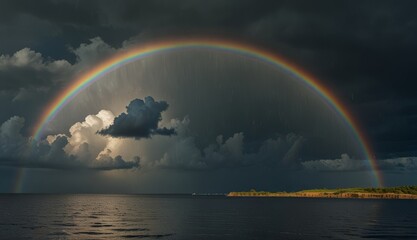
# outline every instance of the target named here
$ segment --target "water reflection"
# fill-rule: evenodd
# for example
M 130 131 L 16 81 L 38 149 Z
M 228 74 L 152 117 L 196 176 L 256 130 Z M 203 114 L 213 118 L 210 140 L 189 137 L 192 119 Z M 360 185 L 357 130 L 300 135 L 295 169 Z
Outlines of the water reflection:
M 31 238 L 42 239 L 110 239 L 138 238 L 188 239 L 320 239 L 399 238 L 417 238 L 417 230 L 414 226 L 417 222 L 417 201 L 401 200 L 318 199 L 235 198 L 215 197 L 169 196 L 113 195 L 0 195 L 0 238 L 17 239 Z

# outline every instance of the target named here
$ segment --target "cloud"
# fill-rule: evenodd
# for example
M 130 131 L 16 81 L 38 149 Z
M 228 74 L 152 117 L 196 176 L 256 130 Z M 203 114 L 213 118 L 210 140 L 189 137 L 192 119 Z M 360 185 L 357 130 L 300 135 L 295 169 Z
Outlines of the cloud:
M 305 169 L 319 171 L 351 171 L 368 170 L 369 168 L 369 164 L 362 160 L 355 160 L 350 158 L 348 154 L 344 153 L 345 154 L 342 154 L 340 159 L 327 159 L 308 161 L 302 162 L 301 164 Z
M 89 43 L 81 43 L 79 47 L 75 48 L 70 48 L 71 52 L 76 56 L 78 64 L 82 63 L 84 65 L 88 65 L 101 61 L 111 55 L 115 53 L 116 53 L 117 49 L 114 48 L 105 42 L 99 37 L 89 38 Z
M 0 158 L 9 158 L 13 159 L 18 158 L 19 154 L 25 152 L 27 145 L 27 140 L 19 133 L 23 127 L 25 123 L 24 119 L 20 117 L 15 116 L 4 122 L 0 127 Z
M 21 100 L 23 95 L 28 95 L 29 91 L 34 92 L 60 86 L 60 84 L 65 83 L 72 78 L 75 74 L 85 70 L 85 68 L 96 64 L 116 52 L 118 50 L 105 43 L 100 37 L 90 38 L 89 43 L 83 43 L 76 48 L 69 48 L 76 58 L 76 62 L 72 64 L 65 59 L 55 60 L 45 57 L 40 53 L 33 50 L 27 47 L 17 51 L 13 55 L 0 54 L 0 88 L 3 91 L 10 91 L 19 92 L 13 100 Z
M 212 143 L 202 148 L 198 147 L 196 138 L 190 135 L 189 125 L 191 120 L 187 117 L 182 120 L 172 119 L 169 125 L 177 131 L 177 135 L 167 138 L 157 138 L 153 139 L 154 144 L 146 145 L 147 152 L 143 155 L 143 166 L 150 167 L 191 170 L 212 170 L 222 168 L 231 168 L 256 165 L 266 165 L 279 168 L 291 168 L 298 167 L 299 159 L 299 154 L 304 141 L 304 137 L 293 134 L 289 134 L 285 136 L 279 136 L 265 140 L 256 151 L 248 151 L 243 132 L 238 132 L 227 138 L 222 135 L 218 135 Z M 158 149 L 153 145 L 158 144 Z M 158 157 L 158 153 L 163 155 Z M 155 157 L 150 159 L 150 155 Z
M 162 119 L 161 113 L 168 108 L 168 104 L 164 101 L 157 102 L 152 97 L 148 96 L 144 101 L 140 99 L 132 100 L 126 108 L 128 113 L 123 113 L 116 117 L 111 125 L 97 132 L 102 135 L 108 135 L 114 137 L 120 137 L 140 139 L 143 138 L 149 138 L 153 135 L 159 135 L 170 136 L 175 134 L 175 130 L 173 128 L 169 129 L 164 127 L 159 129 L 158 124 Z
M 304 142 L 304 137 L 295 134 L 281 135 L 264 140 L 255 150 L 248 150 L 248 143 L 243 132 L 237 132 L 228 137 L 219 134 L 209 145 L 201 146 L 189 127 L 191 121 L 187 116 L 183 120 L 173 119 L 163 129 L 176 130 L 176 134 L 169 138 L 164 137 L 159 130 L 155 134 L 156 125 L 160 120 L 160 112 L 169 106 L 164 102 L 156 102 L 150 96 L 143 101 L 138 99 L 131 102 L 128 107 L 128 116 L 140 116 L 146 120 L 139 123 L 148 126 L 147 136 L 155 135 L 153 138 L 146 138 L 142 141 L 136 141 L 131 138 L 116 138 L 96 133 L 101 129 L 108 129 L 116 123 L 114 114 L 106 109 L 94 115 L 88 115 L 84 121 L 75 123 L 70 127 L 68 135 L 64 134 L 50 135 L 44 140 L 40 141 L 33 140 L 23 136 L 21 131 L 25 123 L 24 119 L 20 117 L 12 117 L 0 126 L 0 165 L 21 167 L 61 169 L 86 169 L 105 170 L 139 168 L 156 169 L 195 170 L 206 171 L 224 168 L 237 168 L 246 166 L 261 165 L 276 168 L 299 168 L 300 159 L 299 155 Z M 149 124 L 149 119 L 153 119 L 153 125 Z M 141 137 L 145 136 L 142 130 Z M 152 114 L 147 111 L 153 110 Z
M 36 98 L 40 93 L 45 94 L 52 94 L 57 90 L 61 90 L 61 86 L 71 80 L 75 75 L 80 73 L 120 50 L 124 48 L 116 49 L 107 44 L 100 37 L 90 38 L 88 43 L 81 43 L 78 47 L 69 49 L 75 58 L 75 62 L 73 65 L 68 61 L 63 59 L 55 60 L 48 57 L 44 57 L 40 52 L 37 52 L 27 47 L 17 51 L 11 55 L 4 54 L 0 56 L 0 88 L 3 93 L 8 92 L 13 93 L 11 101 L 21 101 L 30 98 Z
M 97 152 L 97 141 L 91 138 L 91 133 L 108 123 L 113 114 L 106 112 L 100 112 L 99 114 L 88 116 L 84 122 L 74 124 L 70 131 L 71 137 L 61 134 L 53 136 L 48 136 L 47 140 L 38 141 L 24 137 L 21 132 L 25 122 L 23 118 L 15 116 L 3 123 L 0 127 L 0 165 L 7 166 L 35 168 L 68 169 L 85 169 L 104 170 L 123 169 L 138 168 L 140 160 L 137 156 L 130 161 L 126 161 L 119 155 L 113 157 L 112 151 L 108 147 L 111 143 L 111 138 L 103 142 L 104 148 Z
M 118 51 L 122 51 L 126 46 L 119 48 L 114 48 L 105 42 L 99 37 L 95 37 L 90 39 L 86 42 L 73 47 L 66 46 L 66 58 L 70 59 L 74 58 L 73 63 L 63 59 L 56 60 L 27 47 L 19 50 L 11 54 L 0 54 L 0 108 L 4 110 L 0 115 L 0 122 L 7 120 L 11 114 L 16 115 L 25 116 L 27 127 L 31 128 L 38 113 L 45 104 L 52 98 L 54 98 L 59 91 L 77 76 L 81 75 L 97 64 Z M 67 121 L 61 121 L 66 127 L 76 119 L 90 112 L 85 112 Z
M 346 154 L 342 154 L 340 159 L 332 159 L 320 160 L 306 161 L 301 163 L 304 169 L 316 171 L 357 171 L 370 170 L 369 162 L 364 160 L 358 160 L 350 158 L 348 154 L 344 153 Z M 417 157 L 401 157 L 399 158 L 394 158 L 378 160 L 377 165 L 378 165 L 378 169 L 386 171 L 417 171 Z
M 396 158 L 386 159 L 378 162 L 378 165 L 380 169 L 390 171 L 417 171 L 417 157 L 402 157 L 400 158 Z
M 32 88 L 36 89 L 41 88 L 47 88 L 59 82 L 70 72 L 72 66 L 67 60 L 50 60 L 46 59 L 39 53 L 28 48 L 24 48 L 11 55 L 0 55 L 0 88 L 3 90 L 11 90 L 16 91 L 20 89 L 28 89 Z

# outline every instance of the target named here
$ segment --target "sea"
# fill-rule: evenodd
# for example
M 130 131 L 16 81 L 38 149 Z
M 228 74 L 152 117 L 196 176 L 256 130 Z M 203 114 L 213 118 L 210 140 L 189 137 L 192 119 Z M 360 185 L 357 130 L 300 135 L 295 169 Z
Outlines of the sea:
M 403 239 L 417 239 L 417 200 L 343 199 L 295 198 L 230 198 L 223 196 L 161 195 L 146 195 L 40 194 L 1 194 L 0 199 L 0 239 L 182 239 L 186 240 L 261 239 Z

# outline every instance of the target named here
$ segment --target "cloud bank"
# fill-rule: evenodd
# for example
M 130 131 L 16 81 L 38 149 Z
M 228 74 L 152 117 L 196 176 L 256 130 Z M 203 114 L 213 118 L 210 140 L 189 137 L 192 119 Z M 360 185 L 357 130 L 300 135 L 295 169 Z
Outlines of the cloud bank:
M 368 161 L 354 159 L 344 152 L 339 159 L 323 159 L 308 161 L 302 161 L 300 156 L 305 141 L 305 137 L 292 133 L 273 137 L 257 143 L 257 147 L 253 147 L 253 143 L 246 139 L 244 132 L 237 132 L 227 136 L 220 134 L 207 145 L 202 146 L 190 128 L 190 118 L 186 116 L 183 120 L 171 119 L 162 129 L 159 125 L 162 120 L 161 113 L 168 108 L 168 103 L 164 101 L 156 101 L 151 97 L 147 97 L 143 100 L 139 99 L 132 100 L 126 107 L 127 111 L 116 117 L 111 111 L 103 110 L 94 115 L 88 115 L 84 121 L 73 124 L 67 134 L 49 135 L 45 140 L 37 141 L 24 136 L 20 134 L 26 122 L 23 118 L 15 116 L 4 122 L 0 127 L 0 164 L 6 166 L 16 166 L 42 168 L 67 169 L 90 169 L 105 170 L 139 168 L 155 169 L 162 168 L 182 170 L 213 170 L 223 168 L 234 168 L 258 165 L 284 169 L 302 169 L 314 171 L 362 171 L 371 170 Z M 379 160 L 378 165 L 380 169 L 387 171 L 417 171 L 417 157 L 403 157 Z
M 25 124 L 24 118 L 15 116 L 4 122 L 0 127 L 0 165 L 16 167 L 63 169 L 83 169 L 106 170 L 139 168 L 156 169 L 164 168 L 168 169 L 202 171 L 260 165 L 281 169 L 303 169 L 313 171 L 362 171 L 371 170 L 368 161 L 353 159 L 347 154 L 343 154 L 337 159 L 322 159 L 302 162 L 300 156 L 305 139 L 301 136 L 292 133 L 285 135 L 279 135 L 262 141 L 256 149 L 250 148 L 243 132 L 238 132 L 228 137 L 219 134 L 209 145 L 201 146 L 189 128 L 191 120 L 187 117 L 182 120 L 172 119 L 164 129 L 169 129 L 170 134 L 163 134 L 157 124 L 161 121 L 161 112 L 167 109 L 168 104 L 162 101 L 158 102 L 149 96 L 144 101 L 137 99 L 133 100 L 127 107 L 127 113 L 123 113 L 116 117 L 111 111 L 102 110 L 95 115 L 88 115 L 84 121 L 73 124 L 69 130 L 69 134 L 50 135 L 44 140 L 36 141 L 20 134 Z M 417 171 L 417 157 L 403 157 L 379 160 L 378 165 L 381 170 L 388 171 Z M 113 135 L 118 136 L 130 136 L 126 138 L 115 137 L 99 134 L 103 129 L 116 132 L 120 134 L 133 128 L 135 134 Z
M 304 169 L 316 171 L 361 171 L 370 169 L 369 162 L 364 160 L 351 159 L 347 153 L 342 154 L 340 159 L 324 159 L 320 160 L 306 161 L 301 163 Z M 389 171 L 417 171 L 417 157 L 410 156 L 412 157 L 403 157 L 386 159 L 378 160 L 377 165 L 380 170 Z
M 301 163 L 304 168 L 309 170 L 322 171 L 354 171 L 365 170 L 369 169 L 369 166 L 365 161 L 361 160 L 355 160 L 350 158 L 348 154 L 344 153 L 346 154 L 342 154 L 340 159 L 324 159 L 320 160 L 306 161 Z
M 299 154 L 304 142 L 304 138 L 295 134 L 282 135 L 262 141 L 260 146 L 254 150 L 250 151 L 243 132 L 234 133 L 230 138 L 219 134 L 210 144 L 203 146 L 199 146 L 197 139 L 192 133 L 189 127 L 191 121 L 187 116 L 183 120 L 171 119 L 170 126 L 176 130 L 177 134 L 169 138 L 155 137 L 152 142 L 148 141 L 144 146 L 145 151 L 143 157 L 143 167 L 176 169 L 187 170 L 213 170 L 223 168 L 234 168 L 257 165 L 265 165 L 276 168 L 295 168 L 299 166 Z
M 94 115 L 88 115 L 84 121 L 73 124 L 70 128 L 68 134 L 49 135 L 45 140 L 38 141 L 22 136 L 21 131 L 25 123 L 24 119 L 20 117 L 12 117 L 0 126 L 0 164 L 6 166 L 15 166 L 39 168 L 68 169 L 89 169 L 104 170 L 138 168 L 158 169 L 163 168 L 182 170 L 213 170 L 221 168 L 233 168 L 263 164 L 267 166 L 281 168 L 299 168 L 299 154 L 304 142 L 304 138 L 295 134 L 281 135 L 260 142 L 256 148 L 249 148 L 243 132 L 238 132 L 226 137 L 220 134 L 209 145 L 201 146 L 189 127 L 191 121 L 187 116 L 183 120 L 173 119 L 163 128 L 157 127 L 162 118 L 160 114 L 169 107 L 165 101 L 156 101 L 151 97 L 147 97 L 144 101 L 137 99 L 131 101 L 127 108 L 127 112 L 116 117 L 111 111 L 103 110 Z
M 52 136 L 48 136 L 47 140 L 38 141 L 25 137 L 20 133 L 26 120 L 16 116 L 9 119 L 0 126 L 0 165 L 7 166 L 37 168 L 66 169 L 85 169 L 104 170 L 139 168 L 139 157 L 135 157 L 130 161 L 126 161 L 119 155 L 113 157 L 111 149 L 106 147 L 111 144 L 111 139 L 100 141 L 91 141 L 92 133 L 108 123 L 110 118 L 114 117 L 111 113 L 103 111 L 95 115 L 91 115 L 86 118 L 84 122 L 74 124 L 71 128 L 69 137 L 63 134 Z M 104 149 L 97 153 L 97 144 L 104 144 Z M 95 143 L 92 145 L 88 142 L 90 141 Z

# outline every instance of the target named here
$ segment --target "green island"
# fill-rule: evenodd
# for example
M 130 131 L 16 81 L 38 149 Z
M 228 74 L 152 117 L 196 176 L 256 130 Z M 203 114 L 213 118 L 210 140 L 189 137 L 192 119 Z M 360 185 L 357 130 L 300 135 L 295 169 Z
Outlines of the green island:
M 231 192 L 226 195 L 229 197 L 282 197 L 315 198 L 348 198 L 371 199 L 417 199 L 417 186 L 401 186 L 397 187 L 391 187 L 369 188 L 351 188 L 329 189 L 317 189 L 303 190 L 295 192 L 275 192 L 257 191 L 253 189 L 249 191 L 243 192 Z

